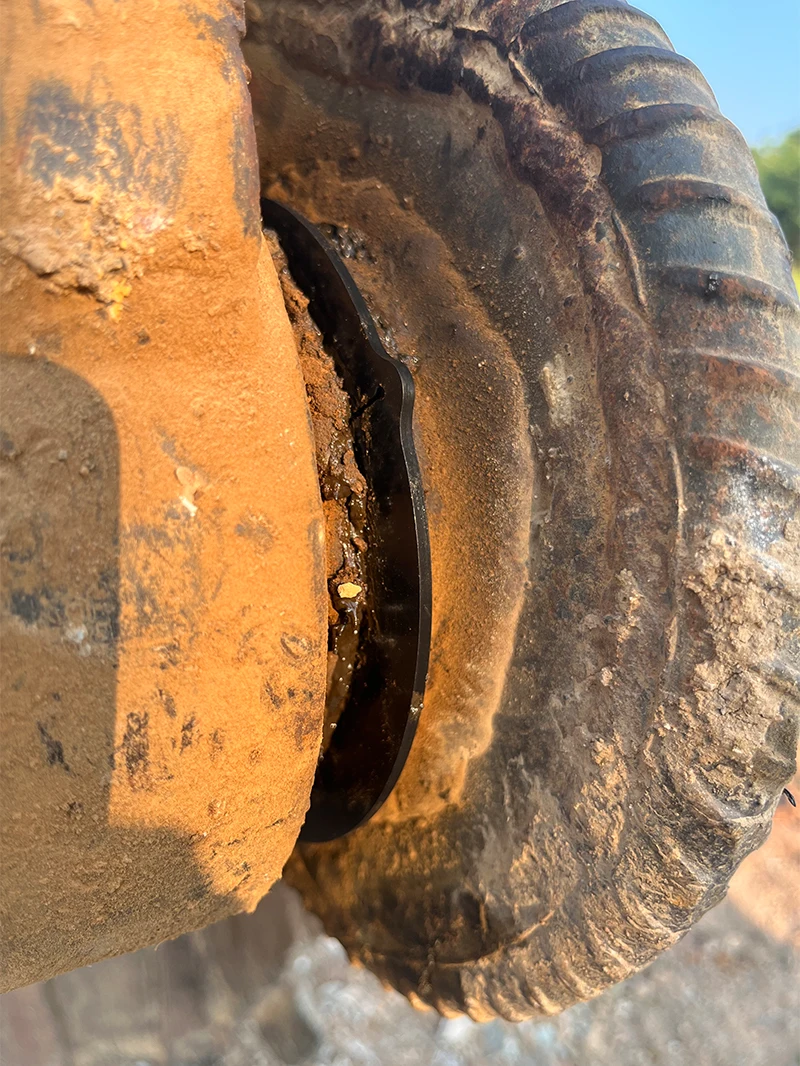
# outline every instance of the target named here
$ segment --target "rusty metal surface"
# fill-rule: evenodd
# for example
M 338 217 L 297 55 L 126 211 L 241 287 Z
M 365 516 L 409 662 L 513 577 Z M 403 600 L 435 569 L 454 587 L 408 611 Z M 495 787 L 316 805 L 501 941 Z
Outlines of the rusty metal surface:
M 431 519 L 434 613 L 432 668 L 419 737 L 392 801 L 373 822 L 338 844 L 300 849 L 289 875 L 349 951 L 414 999 L 480 1019 L 554 1013 L 640 968 L 722 897 L 734 867 L 763 839 L 794 761 L 797 726 L 798 466 L 798 313 L 785 244 L 766 210 L 746 143 L 719 113 L 707 84 L 646 15 L 618 2 L 314 4 L 265 0 L 254 8 L 247 44 L 263 183 L 317 222 L 337 225 L 355 249 L 353 271 L 376 318 L 409 361 L 420 395 L 417 432 Z
M 238 5 L 141 3 L 132 8 L 100 0 L 94 4 L 14 3 L 3 8 L 3 40 L 10 53 L 3 87 L 2 382 L 2 800 L 0 804 L 3 987 L 14 986 L 172 936 L 254 906 L 279 874 L 305 815 L 320 739 L 324 699 L 326 623 L 323 522 L 303 382 L 275 271 L 261 234 L 252 120 L 239 44 L 243 23 Z

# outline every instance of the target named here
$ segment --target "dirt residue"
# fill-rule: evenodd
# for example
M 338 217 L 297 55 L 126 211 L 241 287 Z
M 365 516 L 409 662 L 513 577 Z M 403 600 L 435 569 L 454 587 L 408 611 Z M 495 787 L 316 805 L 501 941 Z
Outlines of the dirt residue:
M 355 664 L 368 591 L 365 570 L 365 553 L 367 549 L 367 483 L 356 462 L 350 401 L 322 336 L 309 311 L 309 300 L 300 290 L 292 277 L 276 235 L 268 230 L 267 239 L 279 277 L 285 303 L 294 332 L 307 394 L 315 444 L 315 451 L 325 522 L 328 593 L 329 644 L 327 698 L 323 746 L 324 751 L 348 698 Z
M 252 125 L 235 25 L 216 33 L 217 0 L 185 6 L 144 1 L 126 24 L 112 4 L 64 3 L 55 20 L 16 0 L 1 11 L 8 56 L 3 85 L 4 137 L 0 155 L 4 223 L 0 241 L 3 514 L 0 523 L 0 894 L 3 909 L 0 988 L 27 983 L 254 908 L 284 867 L 307 810 L 321 740 L 326 660 L 323 520 L 302 376 L 276 273 L 260 234 L 257 159 L 244 134 Z M 229 4 L 225 15 L 238 19 L 242 4 Z
M 714 530 L 697 552 L 697 564 L 684 583 L 702 605 L 705 631 L 710 642 L 705 655 L 695 666 L 692 681 L 693 701 L 683 700 L 677 728 L 686 730 L 692 755 L 690 763 L 714 795 L 725 796 L 727 804 L 739 805 L 743 812 L 758 806 L 767 807 L 791 772 L 796 743 L 796 730 L 791 709 L 797 694 L 784 661 L 787 654 L 786 621 L 795 619 L 794 601 L 798 592 L 792 559 L 783 566 L 765 553 L 760 559 L 748 548 L 746 528 L 731 532 L 732 525 Z

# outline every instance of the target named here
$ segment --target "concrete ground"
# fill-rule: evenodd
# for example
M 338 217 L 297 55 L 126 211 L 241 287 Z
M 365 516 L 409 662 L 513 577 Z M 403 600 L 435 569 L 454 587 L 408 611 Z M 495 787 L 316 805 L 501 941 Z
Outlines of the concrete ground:
M 101 963 L 0 998 L 1 1066 L 412 1066 L 798 1066 L 800 1062 L 800 813 L 783 800 L 769 842 L 738 871 L 727 900 L 701 920 L 683 941 L 645 970 L 589 1004 L 580 1005 L 551 1020 L 516 1025 L 498 1021 L 482 1025 L 415 1011 L 400 994 L 384 989 L 372 975 L 349 964 L 339 943 L 325 936 L 317 920 L 304 911 L 296 894 L 279 884 L 252 915 L 241 916 L 159 947 Z

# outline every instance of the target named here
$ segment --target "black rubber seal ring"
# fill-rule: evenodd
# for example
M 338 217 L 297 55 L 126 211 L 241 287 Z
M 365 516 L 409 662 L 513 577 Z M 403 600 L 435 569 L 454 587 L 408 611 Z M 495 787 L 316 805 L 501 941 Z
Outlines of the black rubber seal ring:
M 294 280 L 309 300 L 309 312 L 323 335 L 351 401 L 355 455 L 368 486 L 368 535 L 367 570 L 369 609 L 361 634 L 350 696 L 316 771 L 307 818 L 299 836 L 303 842 L 321 842 L 341 837 L 366 822 L 379 809 L 392 790 L 407 759 L 422 707 L 430 653 L 432 592 L 429 536 L 423 489 L 413 436 L 414 381 L 408 367 L 387 352 L 364 300 L 335 248 L 317 228 L 286 205 L 265 199 L 260 202 L 264 227 L 276 231 Z

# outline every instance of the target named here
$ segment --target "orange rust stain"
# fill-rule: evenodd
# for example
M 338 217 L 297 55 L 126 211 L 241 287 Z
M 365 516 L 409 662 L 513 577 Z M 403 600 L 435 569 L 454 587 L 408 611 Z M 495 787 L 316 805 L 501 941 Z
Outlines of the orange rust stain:
M 1 773 L 11 802 L 2 804 L 3 979 L 9 987 L 156 941 L 254 906 L 280 873 L 304 817 L 317 758 L 324 710 L 326 619 L 323 518 L 298 357 L 274 268 L 257 224 L 257 167 L 243 99 L 236 7 L 220 21 L 216 5 L 142 2 L 131 19 L 113 2 L 42 4 L 42 20 L 21 0 L 3 15 L 11 56 L 3 92 L 8 137 L 0 157 L 5 223 L 0 249 L 4 299 L 3 338 L 17 388 L 4 413 L 21 443 L 13 459 L 5 527 L 25 549 L 3 557 L 17 596 L 0 619 L 4 640 Z M 301 717 L 288 692 L 304 693 Z

